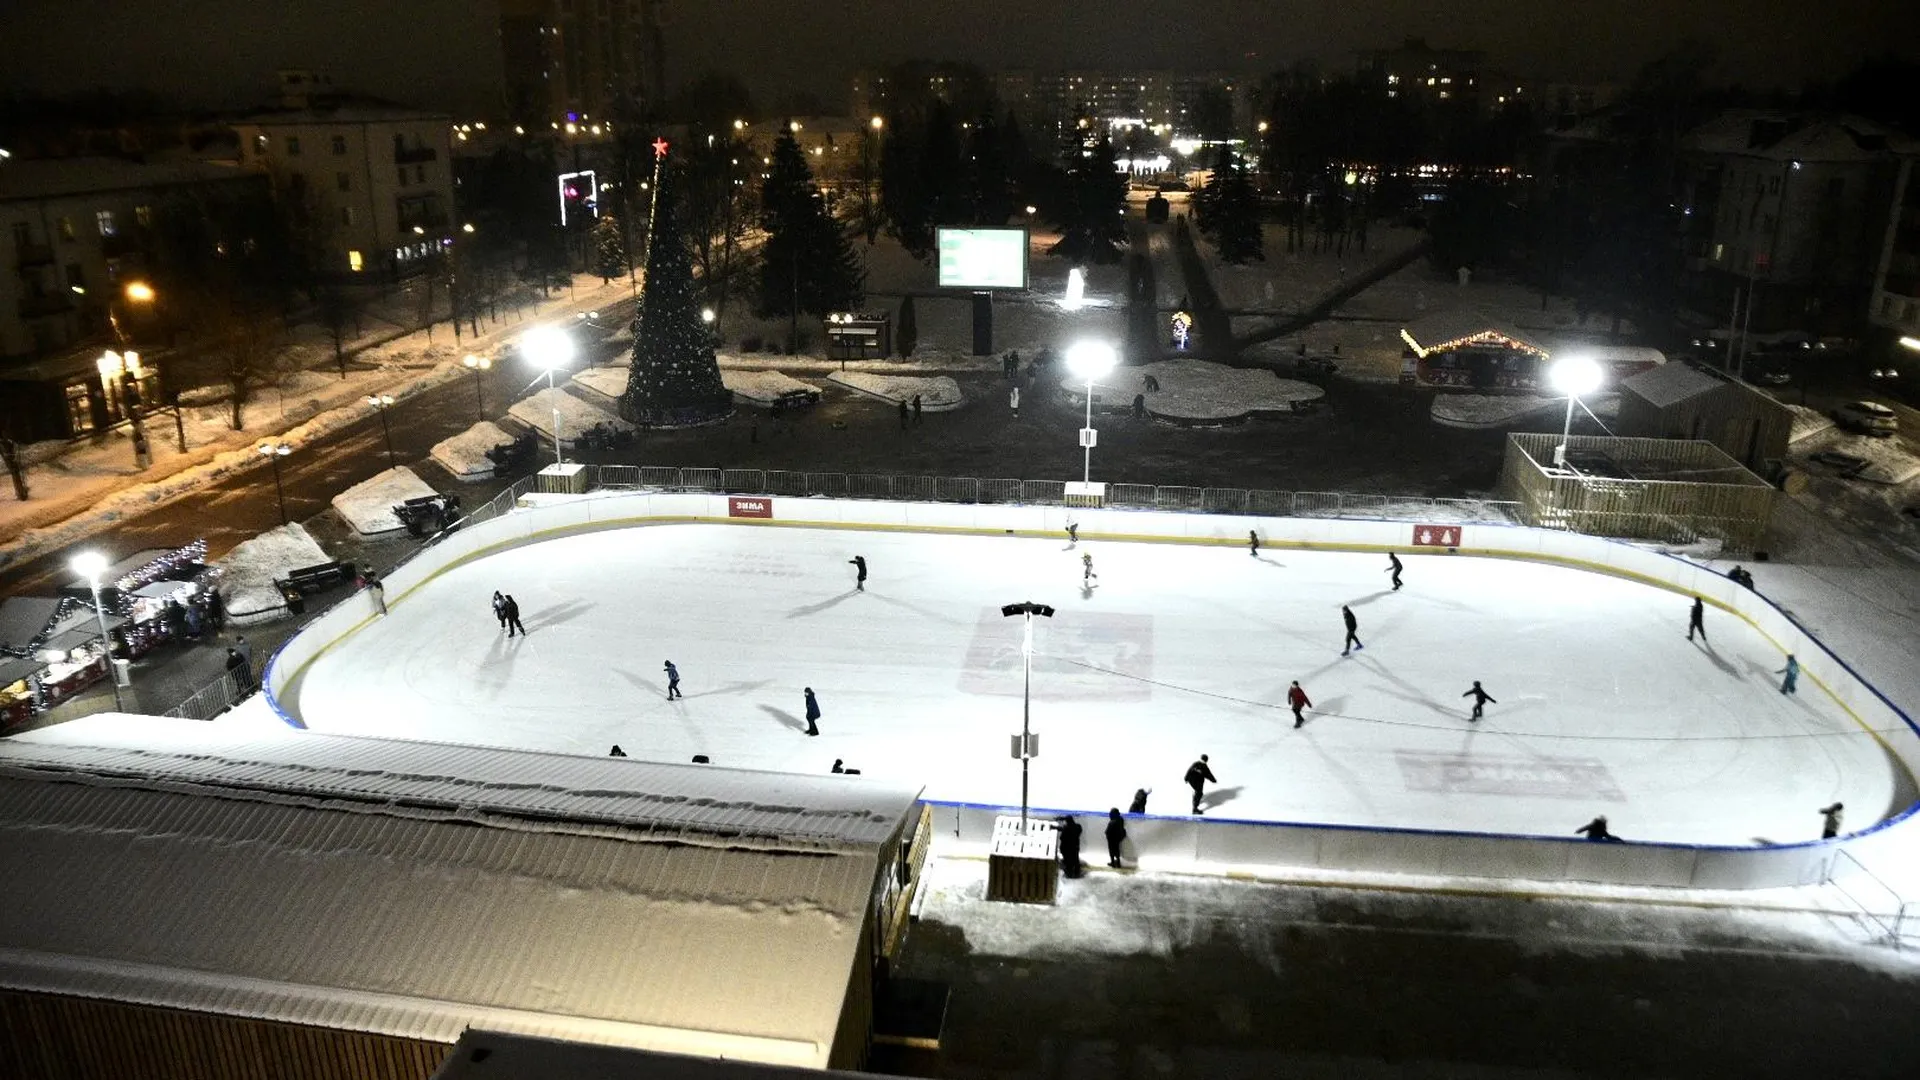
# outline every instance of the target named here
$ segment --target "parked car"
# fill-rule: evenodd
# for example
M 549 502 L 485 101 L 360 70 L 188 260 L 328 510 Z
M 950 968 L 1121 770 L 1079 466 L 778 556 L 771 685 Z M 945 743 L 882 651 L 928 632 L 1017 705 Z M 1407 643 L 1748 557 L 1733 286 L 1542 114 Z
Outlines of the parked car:
M 1745 380 L 1756 385 L 1775 386 L 1786 385 L 1792 381 L 1792 373 L 1784 360 L 1760 359 L 1746 363 L 1742 371 Z
M 1854 401 L 1834 409 L 1833 417 L 1837 424 L 1844 429 L 1879 437 L 1889 437 L 1895 435 L 1898 429 L 1897 415 L 1888 406 L 1868 401 Z

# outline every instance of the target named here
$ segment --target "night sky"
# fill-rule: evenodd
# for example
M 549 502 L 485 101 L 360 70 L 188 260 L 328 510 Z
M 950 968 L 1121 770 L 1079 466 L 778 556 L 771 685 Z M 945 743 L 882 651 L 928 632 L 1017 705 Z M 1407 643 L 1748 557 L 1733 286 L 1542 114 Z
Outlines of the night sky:
M 1920 37 L 1920 5 L 1904 0 L 1315 0 L 664 0 L 671 82 L 713 67 L 737 71 L 763 101 L 791 88 L 812 91 L 838 106 L 851 68 L 913 57 L 967 59 L 988 67 L 1173 67 L 1262 73 L 1304 57 L 1321 57 L 1337 70 L 1351 65 L 1351 49 L 1394 45 L 1404 36 L 1425 36 L 1432 45 L 1485 48 L 1493 65 L 1546 81 L 1625 81 L 1637 66 L 1689 34 L 1717 43 L 1721 60 L 1708 80 L 1771 86 L 1838 74 L 1868 55 L 1896 48 L 1911 56 Z M 274 68 L 297 65 L 329 71 L 338 84 L 413 103 L 472 111 L 498 100 L 497 6 L 490 0 L 0 0 L 0 89 L 57 94 L 96 86 L 149 88 L 194 105 L 235 105 L 264 101 Z

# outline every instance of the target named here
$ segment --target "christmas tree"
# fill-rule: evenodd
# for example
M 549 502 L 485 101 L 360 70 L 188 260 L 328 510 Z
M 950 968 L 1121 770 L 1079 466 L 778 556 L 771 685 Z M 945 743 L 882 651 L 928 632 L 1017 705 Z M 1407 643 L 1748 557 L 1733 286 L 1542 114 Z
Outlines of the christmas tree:
M 646 272 L 646 285 L 639 311 L 627 389 L 619 402 L 622 418 L 643 426 L 683 426 L 710 422 L 732 413 L 731 395 L 723 386 L 710 332 L 701 319 L 690 254 L 679 219 L 677 179 L 670 174 L 662 180 Z
M 592 235 L 594 272 L 603 279 L 604 284 L 626 272 L 628 264 L 627 254 L 620 221 L 610 212 L 600 217 L 594 227 Z

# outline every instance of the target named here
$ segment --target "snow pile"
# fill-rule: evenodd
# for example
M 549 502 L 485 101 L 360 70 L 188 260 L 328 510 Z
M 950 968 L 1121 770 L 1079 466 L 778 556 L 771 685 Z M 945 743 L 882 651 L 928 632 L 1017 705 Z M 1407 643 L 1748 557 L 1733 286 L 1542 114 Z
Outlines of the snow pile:
M 571 383 L 598 397 L 605 399 L 605 407 L 612 408 L 625 391 L 629 380 L 630 370 L 626 365 L 587 368 L 571 377 Z
M 485 454 L 495 446 L 512 441 L 512 437 L 492 422 L 483 421 L 452 437 L 435 444 L 430 453 L 431 458 L 459 480 L 477 480 L 492 477 L 494 464 Z
M 332 500 L 333 509 L 360 534 L 369 535 L 399 530 L 404 527 L 392 510 L 392 506 L 412 498 L 436 495 L 436 491 L 405 466 L 385 471 L 343 492 Z
M 796 391 L 819 394 L 820 388 L 777 371 L 722 370 L 723 385 L 733 394 L 736 403 L 764 407 L 772 405 L 781 394 Z
M 1865 460 L 1869 464 L 1852 478 L 1885 485 L 1900 485 L 1920 475 L 1920 459 L 1907 451 L 1900 438 L 1878 438 L 1855 434 L 1840 433 L 1836 429 L 1832 437 L 1805 448 L 1811 451 L 1835 451 Z
M 1531 395 L 1462 394 L 1437 394 L 1430 409 L 1431 418 L 1439 424 L 1461 428 L 1492 428 L 1503 427 L 1530 414 L 1564 408 L 1565 399 Z
M 946 411 L 958 408 L 965 400 L 955 379 L 945 376 L 926 377 L 881 375 L 861 372 L 835 372 L 828 375 L 829 380 L 862 394 L 890 402 L 910 402 L 917 394 L 921 399 L 925 411 Z
M 294 523 L 269 530 L 239 544 L 228 554 L 215 562 L 223 571 L 222 589 L 229 614 L 239 624 L 265 621 L 286 614 L 284 601 L 274 582 L 294 569 L 329 562 L 330 558 L 299 523 Z
M 1144 395 L 1147 412 L 1153 416 L 1178 421 L 1208 421 L 1239 420 L 1255 415 L 1293 412 L 1297 403 L 1316 401 L 1325 395 L 1324 389 L 1306 382 L 1281 378 L 1266 369 L 1236 368 L 1207 361 L 1175 360 L 1118 368 L 1093 385 L 1096 406 L 1114 410 L 1130 408 L 1135 395 Z M 1058 385 L 1074 400 L 1084 402 L 1087 382 L 1064 373 Z M 1146 387 L 1147 378 L 1155 379 L 1160 389 L 1150 392 Z
M 570 394 L 563 388 L 544 388 L 510 406 L 509 415 L 549 439 L 553 437 L 554 411 L 559 411 L 562 439 L 575 438 L 599 422 L 618 429 L 630 429 L 631 425 L 622 420 L 609 408 L 604 408 Z
M 1803 405 L 1786 404 L 1792 415 L 1789 443 L 1793 443 L 1831 430 L 1836 426 L 1830 416 L 1820 410 Z

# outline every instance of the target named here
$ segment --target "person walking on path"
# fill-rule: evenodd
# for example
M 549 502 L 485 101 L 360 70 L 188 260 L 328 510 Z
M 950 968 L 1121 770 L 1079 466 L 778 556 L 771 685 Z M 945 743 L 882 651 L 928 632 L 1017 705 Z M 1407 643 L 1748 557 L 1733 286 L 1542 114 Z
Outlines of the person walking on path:
M 233 697 L 236 701 L 251 692 L 251 671 L 249 665 L 236 648 L 230 647 L 227 651 L 225 665 Z
M 1017 384 L 1011 388 L 1009 397 L 1010 407 L 1013 417 L 1017 419 L 1019 413 L 1020 399 L 1020 390 Z
M 668 680 L 667 693 L 667 700 L 672 700 L 685 697 L 679 688 L 680 677 L 676 666 L 669 660 L 664 662 L 663 670 Z
M 898 403 L 898 414 L 900 427 L 903 432 L 909 427 L 909 406 L 907 400 L 903 398 Z
M 1819 812 L 1824 816 L 1822 839 L 1831 839 L 1839 835 L 1841 830 L 1844 807 L 1843 803 L 1837 801 L 1827 807 L 1821 808 Z
M 1692 641 L 1697 630 L 1703 642 L 1707 638 L 1704 626 L 1704 603 L 1702 597 L 1696 596 L 1693 600 L 1690 611 L 1688 629 L 1688 641 Z
M 1136 789 L 1128 812 L 1138 814 L 1147 814 L 1147 802 L 1152 790 L 1151 788 Z
M 497 590 L 492 595 L 492 608 L 500 627 L 503 631 L 507 629 L 507 620 L 505 612 L 505 600 L 501 592 Z
M 1293 681 L 1287 694 L 1287 700 L 1295 719 L 1294 729 L 1302 727 L 1304 723 L 1303 708 L 1312 707 L 1312 703 L 1298 681 Z
M 1792 695 L 1797 693 L 1797 680 L 1800 669 L 1796 657 L 1792 654 L 1787 654 L 1786 665 L 1776 672 L 1785 675 L 1779 690 L 1783 694 Z
M 1093 582 L 1097 581 L 1099 576 L 1093 569 L 1093 558 L 1090 552 L 1083 552 L 1082 558 L 1083 564 L 1083 586 L 1088 586 Z
M 1068 816 L 1061 819 L 1059 823 L 1060 854 L 1066 877 L 1071 878 L 1080 878 L 1083 874 L 1080 853 L 1081 838 L 1084 830 L 1074 817 Z
M 1583 826 L 1575 830 L 1575 834 L 1584 834 L 1588 841 L 1622 842 L 1620 838 L 1610 832 L 1606 815 L 1599 815 Z
M 1483 717 L 1484 705 L 1489 702 L 1498 703 L 1494 698 L 1483 689 L 1480 680 L 1475 680 L 1471 688 L 1460 696 L 1474 698 L 1470 721 L 1477 721 Z
M 526 628 L 521 624 L 518 603 L 509 595 L 505 595 L 502 609 L 503 615 L 510 639 L 515 636 L 515 630 L 523 637 L 527 634 Z
M 1187 769 L 1184 779 L 1193 791 L 1192 813 L 1196 815 L 1203 814 L 1202 802 L 1205 782 L 1219 783 L 1210 768 L 1208 754 L 1203 754 Z
M 1250 555 L 1254 557 L 1258 556 L 1260 544 L 1258 535 L 1256 530 L 1250 530 L 1248 543 Z
M 864 583 L 868 575 L 867 563 L 863 556 L 857 555 L 848 562 L 856 567 L 856 591 L 864 591 Z
M 817 721 L 821 718 L 822 713 L 813 690 L 809 687 L 804 689 L 805 716 L 808 726 L 806 733 L 809 736 L 818 736 Z
M 913 425 L 917 426 L 921 423 L 922 417 L 922 398 L 920 394 L 915 394 L 911 400 L 912 420 Z
M 1105 830 L 1105 835 L 1109 857 L 1107 865 L 1111 868 L 1122 868 L 1121 850 L 1127 835 L 1125 824 L 1119 808 L 1110 808 L 1108 821 Z
M 1342 655 L 1348 655 L 1350 651 L 1362 649 L 1363 645 L 1357 635 L 1357 618 L 1348 606 L 1343 605 L 1341 609 L 1346 632 Z
M 1393 590 L 1398 591 L 1402 586 L 1401 574 L 1403 569 L 1403 565 L 1395 553 L 1389 552 L 1389 565 L 1387 571 L 1390 575 Z

